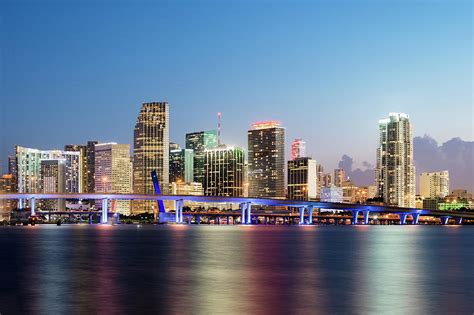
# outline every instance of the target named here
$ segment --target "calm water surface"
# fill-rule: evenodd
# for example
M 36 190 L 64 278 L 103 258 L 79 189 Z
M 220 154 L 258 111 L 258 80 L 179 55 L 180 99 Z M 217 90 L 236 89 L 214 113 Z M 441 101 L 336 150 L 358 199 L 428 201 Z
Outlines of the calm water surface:
M 97 226 L 68 226 L 0 227 L 0 313 L 85 314 L 191 313 L 196 314 L 224 313 L 229 314 L 274 314 L 297 313 L 302 314 L 369 313 L 438 314 L 474 314 L 474 227 L 466 226 L 244 226 Z

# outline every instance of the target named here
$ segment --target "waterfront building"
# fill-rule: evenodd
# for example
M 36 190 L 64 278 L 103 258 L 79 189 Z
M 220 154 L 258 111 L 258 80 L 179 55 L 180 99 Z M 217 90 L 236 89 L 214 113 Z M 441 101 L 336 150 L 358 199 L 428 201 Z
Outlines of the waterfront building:
M 345 173 L 344 169 L 340 168 L 334 170 L 334 185 L 337 187 L 342 187 L 343 182 L 347 179 L 345 177 Z
M 295 159 L 288 161 L 287 177 L 287 188 L 288 198 L 292 200 L 314 200 L 317 196 L 317 165 L 316 160 L 306 157 L 300 157 Z
M 18 191 L 17 186 L 17 171 L 16 156 L 10 156 L 9 154 L 8 159 L 8 174 L 10 174 L 12 176 L 11 181 L 11 188 L 12 192 L 16 192 Z
M 41 161 L 41 176 L 40 180 L 42 193 L 64 193 L 66 186 L 66 159 L 45 159 Z M 40 209 L 47 211 L 65 211 L 65 199 L 45 199 L 40 201 Z
M 169 177 L 170 183 L 177 182 L 193 182 L 193 177 L 194 167 L 193 169 L 194 161 L 194 157 L 193 150 L 189 149 L 177 149 L 173 150 L 170 150 L 169 165 Z
M 306 157 L 306 142 L 300 138 L 293 140 L 291 147 L 291 159 L 294 160 L 301 157 Z
M 82 193 L 82 181 L 80 169 L 80 152 L 76 152 L 56 150 L 41 150 L 17 146 L 15 147 L 16 155 L 17 179 L 17 188 L 19 193 L 38 193 L 42 191 L 41 182 L 41 161 L 46 160 L 50 160 L 61 159 L 65 160 L 65 193 Z
M 124 194 L 132 192 L 132 168 L 130 156 L 130 144 L 105 143 L 95 144 L 95 175 L 96 173 L 95 190 L 96 193 L 120 193 Z M 114 212 L 126 215 L 130 214 L 130 200 L 116 200 L 111 202 L 110 209 Z M 101 204 L 101 201 L 97 201 L 97 205 Z
M 375 185 L 371 185 L 367 187 L 368 191 L 367 194 L 367 198 L 369 199 L 376 198 L 378 195 L 378 187 Z
M 12 174 L 3 174 L 0 178 L 0 193 L 10 193 L 14 192 L 14 178 Z M 9 220 L 11 211 L 12 211 L 15 206 L 16 202 L 13 200 L 0 200 L 0 221 L 7 220 Z
M 155 192 L 151 174 L 153 170 L 156 170 L 162 194 L 166 194 L 169 187 L 169 104 L 166 102 L 143 103 L 135 125 L 134 134 L 133 161 L 133 191 L 138 194 L 154 194 Z M 133 201 L 133 213 L 152 212 L 157 211 L 156 206 L 156 202 L 150 201 Z
M 81 182 L 82 192 L 86 193 L 87 185 L 87 145 L 68 144 L 70 145 L 64 145 L 64 151 L 78 152 L 80 153 L 79 166 L 81 176 Z
M 218 148 L 210 149 L 205 149 L 205 158 L 204 163 L 205 169 L 204 194 L 208 196 L 213 196 L 242 197 L 244 188 L 244 166 L 245 154 L 243 149 L 238 147 L 229 147 L 221 144 Z
M 99 143 L 100 142 L 96 141 L 92 140 L 93 141 L 88 141 L 86 147 L 86 166 L 85 170 L 86 180 L 86 188 L 85 186 L 84 192 L 89 193 L 94 193 L 95 185 L 95 145 Z
M 426 198 L 443 198 L 449 195 L 449 171 L 441 171 L 439 172 L 425 172 L 420 174 L 420 195 Z
M 274 121 L 262 122 L 253 124 L 252 129 L 248 131 L 248 166 L 249 188 L 249 197 L 285 198 L 285 128 L 281 127 L 279 122 Z
M 377 150 L 377 158 L 376 177 L 378 189 L 378 195 L 383 198 L 385 204 L 404 207 L 415 207 L 415 170 L 413 158 L 413 144 L 412 127 L 408 115 L 401 113 L 390 113 L 388 118 L 379 121 L 379 142 Z
M 321 190 L 320 202 L 327 202 L 342 203 L 343 201 L 343 191 L 342 187 L 331 186 L 329 187 L 323 187 Z
M 332 177 L 330 173 L 326 173 L 328 174 L 323 174 L 322 177 L 321 184 L 321 188 L 324 187 L 328 187 L 332 186 Z
M 194 157 L 193 158 L 193 181 L 201 183 L 204 187 L 205 181 L 205 168 L 204 164 L 205 156 L 205 150 L 210 149 L 216 148 L 218 145 L 218 134 L 217 130 L 210 130 L 208 131 L 202 131 L 190 133 L 186 134 L 186 149 L 193 150 Z

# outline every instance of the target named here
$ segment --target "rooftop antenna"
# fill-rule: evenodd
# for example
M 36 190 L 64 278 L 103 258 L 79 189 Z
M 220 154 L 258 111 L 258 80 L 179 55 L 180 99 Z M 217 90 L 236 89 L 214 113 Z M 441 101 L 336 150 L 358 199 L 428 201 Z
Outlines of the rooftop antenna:
M 221 112 L 219 112 L 217 113 L 218 119 L 218 145 L 222 144 L 221 143 Z

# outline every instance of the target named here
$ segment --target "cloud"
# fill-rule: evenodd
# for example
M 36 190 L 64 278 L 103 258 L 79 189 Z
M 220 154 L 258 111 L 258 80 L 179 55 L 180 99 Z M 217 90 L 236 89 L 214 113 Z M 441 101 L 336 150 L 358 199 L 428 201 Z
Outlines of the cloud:
M 375 184 L 375 172 L 372 165 L 369 162 L 365 161 L 362 162 L 364 169 L 359 168 L 353 169 L 354 162 L 352 158 L 344 153 L 338 165 L 339 167 L 344 169 L 346 176 L 350 178 L 356 185 L 364 186 L 373 185 Z
M 427 135 L 414 138 L 414 157 L 418 181 L 420 173 L 437 171 L 448 170 L 450 175 L 450 190 L 461 188 L 474 192 L 474 141 L 465 141 L 459 138 L 454 138 L 446 142 L 439 146 L 436 140 Z

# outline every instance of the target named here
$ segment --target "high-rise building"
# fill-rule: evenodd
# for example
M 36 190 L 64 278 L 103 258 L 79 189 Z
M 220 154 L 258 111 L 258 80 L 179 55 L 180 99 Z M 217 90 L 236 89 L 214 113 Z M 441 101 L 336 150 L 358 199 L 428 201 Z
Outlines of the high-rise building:
M 11 192 L 16 192 L 18 191 L 17 178 L 17 171 L 16 156 L 8 156 L 8 174 L 12 175 L 11 176 Z
M 169 167 L 169 177 L 170 183 L 175 182 L 193 182 L 193 168 L 194 162 L 193 155 L 193 150 L 189 149 L 179 149 L 175 150 L 170 150 Z
M 308 157 L 301 157 L 288 161 L 288 177 L 287 186 L 288 198 L 292 200 L 314 200 L 317 196 L 317 165 L 316 161 Z
M 16 146 L 17 183 L 18 192 L 23 193 L 38 193 L 42 191 L 41 182 L 41 161 L 46 160 L 50 160 L 61 159 L 65 160 L 65 193 L 82 193 L 80 165 L 80 152 L 76 152 L 55 150 L 41 150 Z
M 194 154 L 194 158 L 193 173 L 194 171 L 193 180 L 196 182 L 200 182 L 204 187 L 205 175 L 205 169 L 204 164 L 205 154 L 205 150 L 210 149 L 216 148 L 218 144 L 218 134 L 217 130 L 212 130 L 208 131 L 203 131 L 190 133 L 186 134 L 186 149 L 192 149 Z
M 201 183 L 193 182 L 171 182 L 170 185 L 170 193 L 173 195 L 189 195 L 200 196 L 204 195 L 204 191 L 203 187 Z
M 420 174 L 420 195 L 425 198 L 443 198 L 449 195 L 449 173 L 446 169 L 446 171 L 434 172 L 425 172 Z
M 132 192 L 132 185 L 131 178 L 132 169 L 130 157 L 130 144 L 105 143 L 95 144 L 95 175 L 96 173 L 95 190 L 96 193 L 120 193 L 124 194 Z M 111 203 L 110 209 L 114 212 L 127 215 L 130 214 L 130 200 L 116 200 Z
M 85 171 L 86 179 L 86 188 L 85 186 L 84 192 L 89 193 L 93 193 L 95 188 L 95 145 L 98 144 L 98 141 L 88 141 L 86 147 L 86 167 Z
M 14 186 L 14 179 L 12 174 L 5 174 L 0 177 L 0 193 L 9 193 L 13 192 Z M 16 202 L 12 200 L 0 200 L 0 220 L 9 220 L 11 211 L 12 211 L 14 207 Z
M 413 144 L 412 127 L 408 115 L 401 113 L 390 113 L 388 118 L 379 121 L 379 144 L 377 150 L 377 162 L 376 175 L 379 197 L 383 197 L 385 204 L 405 207 L 415 207 L 415 170 L 413 158 Z
M 228 147 L 224 145 L 221 145 L 217 148 L 205 150 L 205 158 L 204 163 L 205 169 L 204 194 L 208 196 L 225 196 L 230 197 L 243 196 L 244 164 L 245 154 L 243 149 L 238 147 Z
M 300 138 L 299 139 L 295 139 L 292 143 L 291 148 L 291 159 L 294 160 L 301 157 L 306 157 L 306 142 Z
M 249 188 L 249 197 L 256 197 L 285 198 L 285 128 L 281 127 L 279 123 L 274 121 L 268 122 L 262 122 L 253 124 L 253 128 L 248 131 L 248 166 Z
M 66 186 L 66 159 L 45 159 L 41 161 L 41 177 L 40 181 L 41 185 L 41 193 L 64 193 Z M 42 210 L 59 211 L 65 211 L 65 199 L 45 199 L 40 202 L 40 206 Z
M 151 195 L 155 193 L 151 173 L 155 169 L 162 193 L 166 193 L 169 187 L 169 106 L 167 102 L 154 102 L 152 103 L 144 103 L 138 116 L 134 131 L 133 168 L 133 192 L 139 194 L 147 194 Z M 156 206 L 156 202 L 150 201 L 134 201 L 132 211 L 136 213 L 157 211 Z
M 345 177 L 345 173 L 344 169 L 340 168 L 334 170 L 334 185 L 337 187 L 341 187 L 343 186 L 343 182 L 347 179 Z
M 87 146 L 85 145 L 70 144 L 64 146 L 64 151 L 79 152 L 80 154 L 80 163 L 79 167 L 81 176 L 81 182 L 82 192 L 84 192 L 87 187 Z

